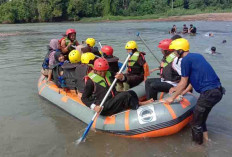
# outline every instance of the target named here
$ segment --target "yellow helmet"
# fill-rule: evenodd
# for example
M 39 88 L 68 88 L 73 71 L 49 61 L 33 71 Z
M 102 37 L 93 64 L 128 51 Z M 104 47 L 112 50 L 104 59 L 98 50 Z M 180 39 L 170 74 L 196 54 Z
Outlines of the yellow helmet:
M 190 45 L 188 41 L 189 40 L 187 40 L 183 38 L 178 38 L 180 39 L 177 39 L 171 42 L 170 47 L 169 45 L 169 49 L 178 50 L 189 51 L 190 47 Z
M 86 40 L 86 44 L 87 44 L 91 47 L 93 47 L 95 44 L 95 39 L 93 38 L 87 38 Z
M 73 50 L 69 53 L 68 58 L 69 56 L 69 61 L 72 63 L 77 63 L 81 61 L 81 53 L 77 50 Z
M 90 52 L 85 52 L 87 53 L 82 54 L 81 58 L 81 62 L 85 64 L 89 64 L 90 59 L 91 60 L 94 60 L 95 59 L 95 55 L 94 54 Z
M 130 50 L 131 48 L 132 50 L 136 48 L 137 49 L 138 49 L 137 44 L 135 41 L 128 41 L 125 46 L 125 49 L 129 50 L 128 49 Z

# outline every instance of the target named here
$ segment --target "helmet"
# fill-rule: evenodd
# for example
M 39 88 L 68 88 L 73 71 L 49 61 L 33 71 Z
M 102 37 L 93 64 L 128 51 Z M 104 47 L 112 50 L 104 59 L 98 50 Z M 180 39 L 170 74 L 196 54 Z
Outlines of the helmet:
M 101 51 L 107 55 L 110 56 L 114 55 L 113 54 L 113 48 L 110 46 L 106 45 L 102 47 Z
M 90 60 L 94 60 L 95 59 L 95 55 L 93 54 L 94 53 L 88 52 L 81 55 L 81 62 L 85 64 L 88 64 Z
M 75 29 L 68 29 L 67 28 L 66 33 L 67 36 L 72 33 L 76 33 Z
M 94 68 L 92 69 L 100 71 L 105 71 L 109 69 L 109 65 L 107 60 L 104 58 L 97 58 L 99 59 L 95 60 L 94 64 Z
M 129 50 L 127 49 L 133 49 L 131 50 L 135 49 L 138 49 L 137 44 L 135 41 L 128 41 L 125 46 L 125 49 Z
M 179 50 L 188 51 L 190 49 L 190 45 L 188 41 L 189 40 L 187 40 L 183 38 L 178 38 L 180 39 L 177 39 L 171 42 L 170 47 L 169 45 L 169 49 Z
M 86 40 L 86 44 L 87 44 L 91 47 L 93 47 L 95 44 L 95 39 L 93 38 L 87 38 Z
M 69 53 L 68 58 L 69 56 L 69 61 L 72 63 L 76 63 L 80 62 L 81 58 L 81 53 L 77 50 L 73 50 Z
M 163 50 L 166 50 L 171 51 L 173 50 L 169 49 L 169 45 L 171 44 L 172 40 L 170 39 L 165 39 L 161 41 L 160 40 L 158 47 L 159 48 Z

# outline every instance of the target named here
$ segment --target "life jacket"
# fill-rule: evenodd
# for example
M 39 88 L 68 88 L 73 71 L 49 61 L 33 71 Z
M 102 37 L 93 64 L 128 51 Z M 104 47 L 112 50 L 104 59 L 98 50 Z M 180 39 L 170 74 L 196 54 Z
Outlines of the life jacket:
M 42 67 L 45 71 L 45 69 L 49 69 L 49 56 L 51 52 L 52 52 L 50 47 L 48 45 L 47 48 L 47 53 L 44 58 L 42 65 Z
M 115 74 L 119 71 L 119 67 L 118 64 L 119 58 L 114 56 L 104 56 L 104 57 L 108 62 L 109 66 L 109 70 L 107 71 L 113 72 L 111 73 Z
M 65 87 L 64 80 L 62 76 L 60 76 L 60 72 L 63 70 L 62 67 L 63 63 L 59 63 L 55 65 L 54 65 L 52 69 L 52 74 L 53 80 L 58 87 L 61 88 Z
M 143 66 L 139 65 L 137 61 L 138 61 L 140 54 L 143 58 L 144 60 L 144 55 L 140 52 L 134 52 L 132 56 L 129 58 L 128 62 L 127 66 L 128 64 L 128 73 L 132 74 L 136 74 L 139 75 L 144 74 L 144 70 Z
M 74 64 L 68 63 L 62 66 L 63 70 L 64 70 L 63 77 L 64 78 L 66 87 L 70 89 L 76 89 L 81 93 L 83 93 L 85 85 L 85 82 L 84 77 L 88 74 L 89 66 L 86 64 L 82 64 L 78 63 Z
M 65 44 L 66 46 L 71 42 L 70 39 L 69 40 L 67 36 L 65 36 L 63 37 L 59 40 L 59 44 L 61 45 L 61 43 L 64 39 L 65 40 Z M 77 40 L 74 40 L 73 43 L 73 45 L 71 46 L 69 47 L 69 51 L 76 49 L 73 47 L 72 46 L 77 46 L 76 45 Z
M 175 82 L 179 82 L 181 78 L 181 77 L 177 72 L 177 71 L 172 68 L 172 63 L 174 59 L 176 56 L 174 52 L 170 54 L 166 57 L 165 63 L 163 65 L 162 74 L 161 72 L 161 77 L 165 79 L 164 80 Z
M 100 104 L 102 100 L 107 92 L 109 88 L 112 83 L 112 79 L 111 74 L 108 70 L 104 79 L 103 77 L 102 77 L 92 72 L 91 71 L 88 75 L 88 78 L 92 80 L 94 84 L 93 98 L 94 96 L 96 101 L 95 103 L 98 104 Z M 115 90 L 114 88 L 111 92 L 111 94 L 109 94 L 108 99 L 109 99 L 115 96 Z

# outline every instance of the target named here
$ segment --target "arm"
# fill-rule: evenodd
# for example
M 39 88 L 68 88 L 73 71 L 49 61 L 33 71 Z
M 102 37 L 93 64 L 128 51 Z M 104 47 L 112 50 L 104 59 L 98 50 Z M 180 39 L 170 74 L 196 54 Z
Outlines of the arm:
M 172 103 L 178 95 L 180 95 L 186 87 L 188 83 L 188 79 L 190 78 L 186 77 L 181 77 L 181 80 L 176 87 L 175 86 L 176 92 L 170 97 L 169 97 L 166 99 L 165 100 L 166 103 Z
M 185 90 L 181 93 L 181 95 L 185 95 L 185 94 L 193 89 L 191 84 L 189 84 Z
M 61 42 L 61 50 L 63 53 L 67 53 L 69 51 L 69 47 L 73 44 L 71 42 L 66 46 L 64 38 Z
M 94 82 L 93 84 L 92 80 L 88 79 L 85 86 L 83 94 L 81 99 L 84 104 L 89 107 L 94 103 L 94 97 L 92 96 L 94 89 Z

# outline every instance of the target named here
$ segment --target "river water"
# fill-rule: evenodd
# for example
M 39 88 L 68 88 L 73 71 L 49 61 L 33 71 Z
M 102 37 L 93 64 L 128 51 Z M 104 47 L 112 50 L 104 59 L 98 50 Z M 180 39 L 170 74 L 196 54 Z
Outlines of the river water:
M 232 22 L 196 22 L 120 22 L 83 24 L 77 23 L 51 23 L 29 24 L 0 25 L 0 33 L 7 33 L 11 36 L 0 37 L 0 111 L 0 157 L 64 157 L 81 156 L 123 157 L 132 156 L 137 157 L 144 156 L 167 157 L 191 156 L 206 157 L 231 156 L 232 150 L 232 117 L 231 113 L 232 107 L 230 95 L 232 95 L 232 67 L 231 69 L 232 57 L 231 53 L 232 47 Z M 77 31 L 77 37 L 79 42 L 89 37 L 93 37 L 103 45 L 107 44 L 113 46 L 115 51 L 114 54 L 119 57 L 122 62 L 127 56 L 124 46 L 126 42 L 130 40 L 135 40 L 138 42 L 139 50 L 147 52 L 146 58 L 151 69 L 158 66 L 157 62 L 135 34 L 140 31 L 141 36 L 146 42 L 158 58 L 162 58 L 161 53 L 157 47 L 159 41 L 163 39 L 172 37 L 167 33 L 173 24 L 176 24 L 180 31 L 184 23 L 188 25 L 192 23 L 197 27 L 198 33 L 196 36 L 184 36 L 190 41 L 191 47 L 191 52 L 198 52 L 204 55 L 213 67 L 219 76 L 223 85 L 227 91 L 221 102 L 215 106 L 209 116 L 207 123 L 211 140 L 208 144 L 201 146 L 194 145 L 191 141 L 191 131 L 189 125 L 177 134 L 165 137 L 145 139 L 132 139 L 119 137 L 106 134 L 99 132 L 90 131 L 86 141 L 77 147 L 73 142 L 81 136 L 86 126 L 86 125 L 55 106 L 48 101 L 38 96 L 37 89 L 37 81 L 40 75 L 41 64 L 46 53 L 46 46 L 52 38 L 61 38 L 61 34 L 64 34 L 66 29 L 74 27 Z M 207 54 L 211 46 L 215 46 L 220 54 L 216 55 Z M 208 32 L 213 32 L 214 36 L 210 37 L 206 36 Z M 227 43 L 222 44 L 222 40 L 227 40 Z

